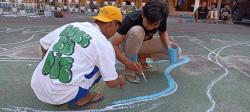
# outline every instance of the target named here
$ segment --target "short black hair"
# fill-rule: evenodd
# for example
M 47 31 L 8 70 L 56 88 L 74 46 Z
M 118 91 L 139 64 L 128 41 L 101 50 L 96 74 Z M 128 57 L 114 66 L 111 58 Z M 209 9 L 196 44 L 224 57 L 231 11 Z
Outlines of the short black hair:
M 167 17 L 168 12 L 166 3 L 159 0 L 149 0 L 142 9 L 143 16 L 147 18 L 147 21 L 151 24 L 161 21 L 163 19 L 167 19 L 162 17 Z
M 215 5 L 217 4 L 213 2 L 211 5 Z
M 230 3 L 226 2 L 228 3 L 225 3 L 225 6 L 228 5 L 230 6 Z

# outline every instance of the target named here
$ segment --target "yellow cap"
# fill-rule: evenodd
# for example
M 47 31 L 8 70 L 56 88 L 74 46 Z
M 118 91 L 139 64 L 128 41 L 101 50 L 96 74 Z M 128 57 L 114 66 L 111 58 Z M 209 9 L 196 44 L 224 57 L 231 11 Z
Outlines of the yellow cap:
M 97 16 L 91 17 L 94 19 L 104 22 L 110 22 L 114 20 L 116 20 L 120 22 L 122 22 L 122 15 L 120 9 L 116 7 L 112 6 L 106 6 L 102 8 L 101 7 L 100 11 Z

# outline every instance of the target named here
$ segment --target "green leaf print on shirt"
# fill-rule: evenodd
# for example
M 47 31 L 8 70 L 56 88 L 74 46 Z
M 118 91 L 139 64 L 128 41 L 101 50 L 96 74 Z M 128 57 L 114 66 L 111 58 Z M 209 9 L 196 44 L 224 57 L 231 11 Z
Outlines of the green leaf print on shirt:
M 73 25 L 70 25 L 68 26 L 64 29 L 60 35 L 60 39 L 59 40 L 53 47 L 53 51 L 63 53 L 61 54 L 68 55 L 72 55 L 74 52 L 74 48 L 76 43 L 80 45 L 81 45 L 81 47 L 85 48 L 89 46 L 90 42 L 90 41 L 92 38 L 86 33 L 82 31 L 77 27 L 73 27 Z
M 71 70 L 64 67 L 61 68 L 63 69 L 60 69 L 59 81 L 63 83 L 69 83 L 72 79 L 72 71 Z
M 91 38 L 88 34 L 83 31 L 82 31 L 77 27 L 73 27 L 73 25 L 69 25 L 59 34 L 60 38 L 57 43 L 53 46 L 52 51 L 50 51 L 45 61 L 45 63 L 42 70 L 43 75 L 48 75 L 49 73 L 49 77 L 52 79 L 59 79 L 60 82 L 65 83 L 70 83 L 72 79 L 72 73 L 71 69 L 73 65 L 74 61 L 74 59 L 70 57 L 74 52 L 74 48 L 76 44 L 79 44 L 82 48 L 86 48 L 89 46 Z
M 73 26 L 74 25 L 69 25 L 60 33 L 60 37 L 63 36 L 69 35 L 68 34 L 70 31 L 71 28 L 72 30 Z
M 60 66 L 59 63 L 60 58 L 56 56 L 54 57 L 55 59 L 54 63 L 50 70 L 50 78 L 53 79 L 58 79 L 59 75 Z
M 54 65 L 54 59 L 55 61 L 54 56 L 52 51 L 50 51 L 45 61 L 45 62 L 42 72 L 44 75 L 48 75 L 50 72 L 51 67 Z

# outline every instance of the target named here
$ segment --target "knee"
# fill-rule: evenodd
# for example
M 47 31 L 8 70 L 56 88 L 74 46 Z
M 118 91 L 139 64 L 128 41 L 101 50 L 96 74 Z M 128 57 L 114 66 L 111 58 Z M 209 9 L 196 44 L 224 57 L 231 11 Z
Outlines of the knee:
M 145 36 L 145 32 L 143 27 L 141 26 L 134 26 L 128 31 L 127 35 L 128 37 L 132 37 L 139 40 L 143 40 Z

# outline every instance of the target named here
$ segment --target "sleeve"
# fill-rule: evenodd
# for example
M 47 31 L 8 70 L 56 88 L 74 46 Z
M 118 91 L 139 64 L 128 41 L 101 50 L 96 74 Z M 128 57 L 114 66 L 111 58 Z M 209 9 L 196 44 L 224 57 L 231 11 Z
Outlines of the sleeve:
M 118 77 L 118 75 L 116 71 L 115 64 L 116 59 L 115 54 L 115 52 L 112 46 L 111 45 L 109 46 L 105 46 L 101 47 L 105 49 L 97 49 L 98 54 L 96 55 L 98 55 L 95 61 L 96 64 L 99 69 L 101 74 L 104 81 L 109 81 L 116 80 Z
M 198 8 L 197 8 L 196 12 L 198 13 L 200 11 L 200 7 Z
M 65 25 L 53 31 L 46 35 L 42 38 L 40 39 L 40 43 L 42 47 L 46 50 L 50 49 L 49 48 L 56 39 L 58 34 L 59 35 L 61 32 L 61 30 L 62 32 L 67 25 Z
M 205 11 L 207 14 L 209 13 L 209 9 L 207 7 Z
M 222 14 L 224 12 L 224 8 L 222 8 L 221 11 Z
M 167 29 L 167 16 L 166 19 L 162 20 L 162 22 L 161 22 L 159 27 L 158 30 L 160 32 L 165 32 Z
M 209 9 L 207 7 L 205 11 L 207 17 L 209 14 Z
M 134 25 L 132 19 L 131 21 L 127 15 L 123 20 L 121 25 L 120 26 L 117 31 L 119 34 L 126 35 L 130 28 L 132 28 Z

